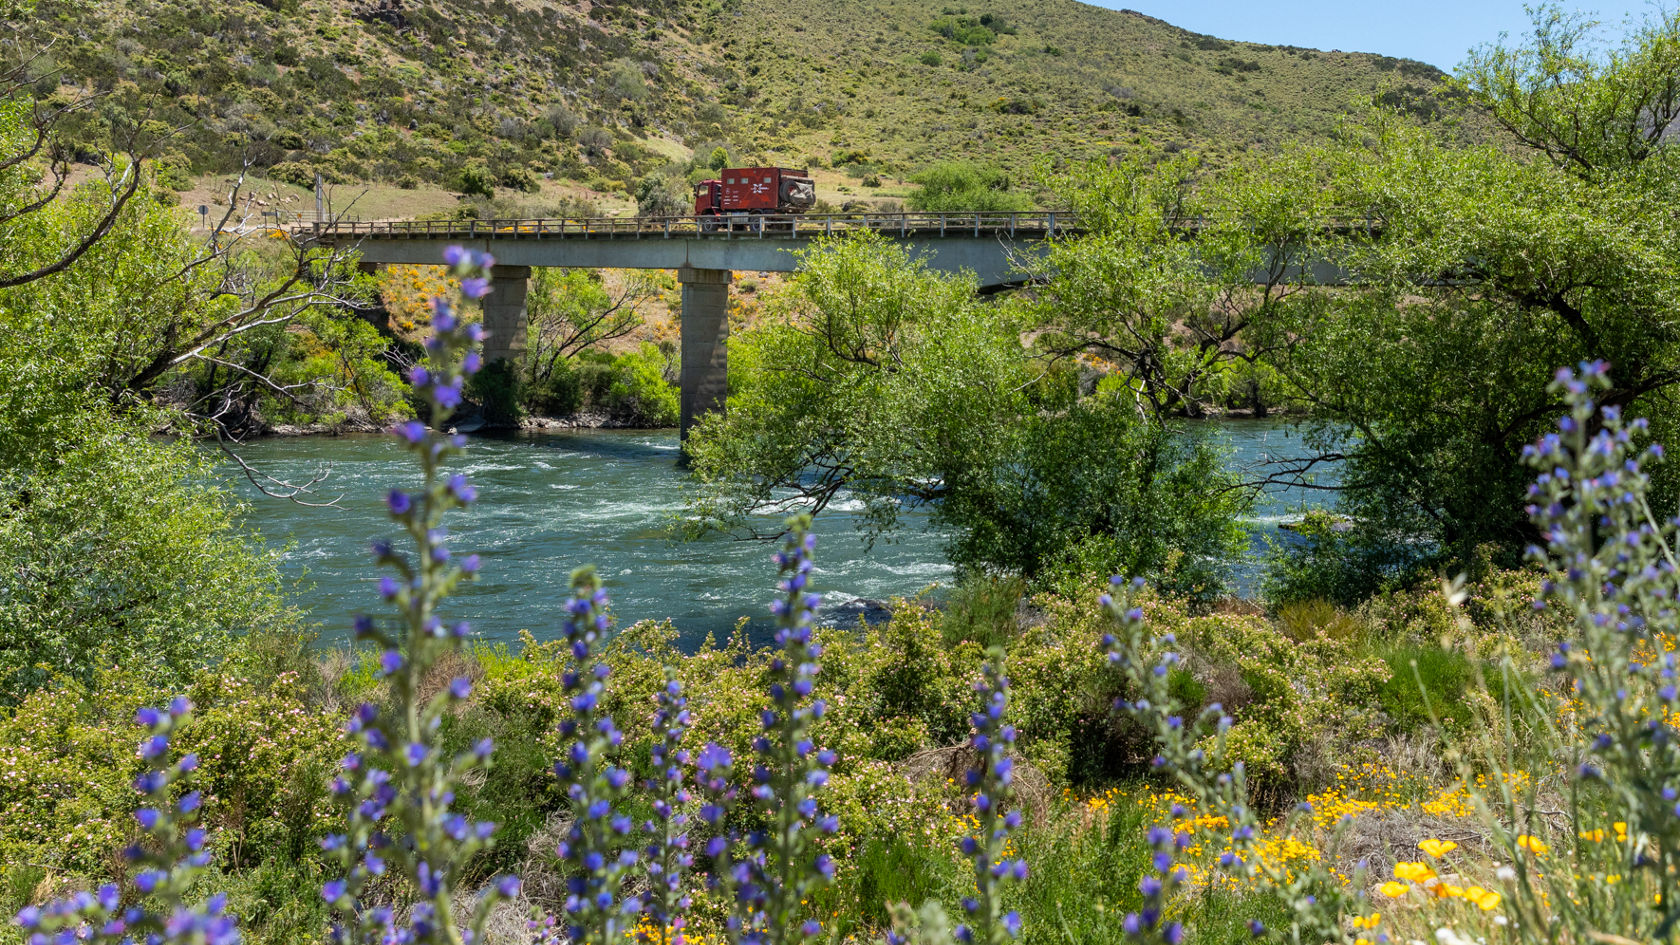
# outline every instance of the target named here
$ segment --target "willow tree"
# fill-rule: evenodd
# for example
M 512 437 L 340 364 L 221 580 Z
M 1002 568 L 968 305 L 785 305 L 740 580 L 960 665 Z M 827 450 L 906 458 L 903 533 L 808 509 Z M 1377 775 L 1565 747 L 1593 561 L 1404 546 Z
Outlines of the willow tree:
M 964 570 L 1017 573 L 1036 578 L 1054 573 L 1123 571 L 1164 577 L 1172 587 L 1204 595 L 1217 590 L 1221 569 L 1243 538 L 1235 517 L 1243 505 L 1212 453 L 1135 411 L 1129 393 L 1112 388 L 1081 392 L 1076 375 L 1022 343 L 1031 310 L 1009 300 L 981 300 L 972 277 L 939 274 L 899 245 L 867 234 L 814 246 L 765 320 L 732 339 L 729 411 L 706 418 L 691 435 L 689 449 L 699 483 L 694 510 L 713 524 L 750 531 L 754 522 L 777 521 L 796 509 L 820 512 L 844 497 L 861 502 L 866 529 L 877 535 L 898 526 L 905 510 L 927 505 L 951 536 L 950 557 Z
M 1680 158 L 1660 134 L 1680 110 L 1680 17 L 1655 18 L 1612 53 L 1588 54 L 1590 24 L 1541 10 L 1533 39 L 1526 47 L 1487 47 L 1472 54 L 1457 82 L 1460 91 L 1502 129 L 1491 143 L 1466 147 L 1397 114 L 1376 112 L 1329 147 L 1262 162 L 1253 172 L 1320 191 L 1332 215 L 1363 221 L 1359 227 L 1320 227 L 1315 249 L 1349 284 L 1302 293 L 1249 330 L 1276 348 L 1273 362 L 1310 407 L 1325 453 L 1347 456 L 1340 507 L 1362 527 L 1334 544 L 1379 540 L 1415 550 L 1411 557 L 1449 557 L 1465 563 L 1478 545 L 1510 560 L 1535 536 L 1526 516 L 1520 450 L 1552 425 L 1565 407 L 1546 387 L 1558 367 L 1602 359 L 1610 365 L 1609 403 L 1655 418 L 1658 436 L 1679 431 L 1675 397 L 1680 386 L 1680 237 L 1673 211 Z M 1330 548 L 1324 564 L 1350 561 L 1345 548 Z M 1369 588 L 1380 575 L 1340 585 Z

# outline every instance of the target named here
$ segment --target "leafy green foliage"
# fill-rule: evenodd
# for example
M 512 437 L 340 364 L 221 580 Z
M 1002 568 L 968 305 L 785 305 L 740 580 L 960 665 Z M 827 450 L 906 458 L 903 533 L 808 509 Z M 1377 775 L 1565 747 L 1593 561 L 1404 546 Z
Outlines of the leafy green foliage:
M 543 384 L 573 356 L 587 349 L 597 349 L 630 334 L 643 323 L 642 308 L 675 285 L 673 278 L 662 271 L 626 271 L 617 273 L 619 280 L 610 288 L 599 271 L 542 267 L 534 270 L 527 302 L 528 337 L 527 378 L 533 384 Z
M 804 254 L 804 266 L 777 304 L 785 309 L 732 338 L 731 397 L 727 414 L 708 416 L 690 435 L 689 450 L 696 473 L 706 488 L 696 510 L 717 522 L 735 522 L 757 508 L 809 502 L 818 512 L 847 488 L 865 504 L 870 527 L 878 531 L 893 526 L 903 502 L 929 502 L 945 494 L 951 471 L 980 468 L 1007 452 L 1008 425 L 1026 406 L 1020 388 L 1030 375 L 1010 309 L 977 303 L 971 279 L 934 274 L 904 248 L 872 234 L 851 240 L 826 242 Z M 784 499 L 786 487 L 799 491 L 798 499 Z
M 617 362 L 620 373 L 607 390 L 603 403 L 615 418 L 634 425 L 652 427 L 671 427 L 677 425 L 680 409 L 680 395 L 673 381 L 677 367 L 671 355 L 652 343 L 644 343 L 635 351 L 622 355 Z
M 997 169 L 964 162 L 947 161 L 937 164 L 912 178 L 919 187 L 906 198 L 906 205 L 912 210 L 935 212 L 1019 212 L 1033 209 L 1030 195 L 1010 190 L 1010 179 L 1007 173 Z
M 730 411 L 702 422 L 688 444 L 703 489 L 693 507 L 716 524 L 739 526 L 757 510 L 806 504 L 822 510 L 844 491 L 864 504 L 868 529 L 890 530 L 906 504 L 931 503 L 938 521 L 953 528 L 950 558 L 965 570 L 1038 576 L 1048 568 L 1076 577 L 1119 570 L 1167 576 L 1173 590 L 1208 597 L 1219 588 L 1219 570 L 1243 538 L 1235 523 L 1245 499 L 1218 469 L 1217 455 L 1136 412 L 1129 399 L 1111 390 L 1080 398 L 1066 372 L 1042 370 L 1021 342 L 1021 308 L 975 300 L 971 279 L 934 274 L 901 247 L 872 235 L 822 244 L 807 253 L 781 304 L 783 312 L 737 337 Z
M 1522 512 L 1524 477 L 1515 460 L 1561 406 L 1545 389 L 1555 366 L 1602 358 L 1620 367 L 1610 401 L 1639 409 L 1680 380 L 1677 248 L 1662 211 L 1668 191 L 1648 175 L 1589 184 L 1542 161 L 1520 159 L 1498 149 L 1451 149 L 1434 134 L 1391 117 L 1378 117 L 1361 138 L 1324 152 L 1291 172 L 1299 179 L 1326 180 L 1332 207 L 1361 208 L 1383 223 L 1380 238 L 1368 239 L 1357 230 L 1326 240 L 1325 252 L 1361 280 L 1349 288 L 1303 294 L 1267 313 L 1265 329 L 1274 340 L 1288 339 L 1272 362 L 1313 407 L 1316 443 L 1328 453 L 1344 453 L 1341 510 L 1380 535 L 1414 536 L 1430 550 L 1462 556 L 1484 541 L 1518 550 L 1534 536 Z
M 237 635 L 297 621 L 279 600 L 276 559 L 255 550 L 257 543 L 240 529 L 237 502 L 205 484 L 213 476 L 203 455 L 189 443 L 155 443 L 92 412 L 76 417 L 81 424 L 108 426 L 58 441 L 34 463 L 11 465 L 0 482 L 6 506 L 0 521 L 0 700 L 15 701 L 24 693 L 61 676 L 87 681 L 101 667 L 121 663 L 160 686 L 186 679 L 204 659 L 226 651 Z M 0 431 L 0 443 L 13 447 L 26 438 L 16 429 Z
M 1159 574 L 1170 591 L 1209 600 L 1219 592 L 1221 569 L 1248 544 L 1237 518 L 1247 508 L 1247 494 L 1236 487 L 1217 453 L 1204 442 L 1193 441 L 1139 414 L 1134 401 L 1114 394 L 1098 394 L 1064 406 L 1057 412 L 1022 418 L 1016 441 L 985 470 L 971 470 L 937 510 L 938 518 L 957 527 L 950 555 L 959 566 L 1037 576 L 1043 568 L 1073 579 L 1118 574 Z
M 1534 30 L 1524 46 L 1488 45 L 1474 50 L 1453 83 L 1489 110 L 1495 121 L 1518 141 L 1568 174 L 1595 181 L 1622 176 L 1659 156 L 1659 146 L 1680 113 L 1676 73 L 1680 66 L 1680 13 L 1658 10 L 1608 51 L 1597 32 L 1598 24 L 1580 12 L 1570 13 L 1551 3 L 1533 9 Z

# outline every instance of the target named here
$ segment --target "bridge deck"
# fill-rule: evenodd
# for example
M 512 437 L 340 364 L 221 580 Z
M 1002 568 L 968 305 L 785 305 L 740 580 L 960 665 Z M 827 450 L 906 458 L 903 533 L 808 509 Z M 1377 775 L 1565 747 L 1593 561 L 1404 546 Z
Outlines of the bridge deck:
M 1077 221 L 1067 214 L 1045 213 L 754 214 L 710 218 L 682 217 L 355 222 L 336 221 L 307 224 L 301 229 L 321 241 L 367 240 L 590 239 L 808 239 L 870 230 L 895 237 L 997 237 L 1038 240 L 1077 232 Z

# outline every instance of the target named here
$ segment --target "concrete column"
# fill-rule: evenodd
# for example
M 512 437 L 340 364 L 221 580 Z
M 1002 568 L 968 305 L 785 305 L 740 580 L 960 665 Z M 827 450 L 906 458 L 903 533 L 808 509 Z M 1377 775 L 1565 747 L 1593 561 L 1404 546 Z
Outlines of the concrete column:
M 483 348 L 484 364 L 489 365 L 500 359 L 509 360 L 516 369 L 522 368 L 527 336 L 526 309 L 530 267 L 516 266 L 494 266 L 491 271 L 491 292 L 483 301 L 483 314 L 486 337 Z
M 681 330 L 680 334 L 681 386 L 680 434 L 685 441 L 689 431 L 703 413 L 724 410 L 727 387 L 727 365 L 726 352 L 729 292 L 732 273 L 728 270 L 717 270 L 684 268 L 677 271 L 682 287 Z

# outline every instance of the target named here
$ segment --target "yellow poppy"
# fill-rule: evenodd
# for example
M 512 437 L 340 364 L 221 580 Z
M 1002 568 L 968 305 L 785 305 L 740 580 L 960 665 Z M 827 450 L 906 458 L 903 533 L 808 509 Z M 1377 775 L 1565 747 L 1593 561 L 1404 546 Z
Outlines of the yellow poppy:
M 1548 852 L 1549 846 L 1537 837 L 1524 834 L 1517 837 L 1516 842 L 1517 846 L 1529 851 L 1537 856 L 1542 856 Z
M 1398 862 L 1394 869 L 1394 875 L 1399 879 L 1417 883 L 1423 883 L 1435 876 L 1435 872 L 1422 862 Z
M 1418 842 L 1418 848 L 1433 858 L 1439 858 L 1457 847 L 1457 843 L 1450 841 L 1444 841 L 1432 838 Z
M 1490 911 L 1498 907 L 1503 899 L 1499 893 L 1476 886 L 1471 886 L 1464 891 L 1464 898 L 1472 902 L 1485 911 Z
M 1405 895 L 1411 887 L 1404 883 L 1393 881 L 1382 883 L 1378 890 L 1385 896 L 1389 898 L 1398 898 Z

